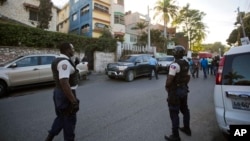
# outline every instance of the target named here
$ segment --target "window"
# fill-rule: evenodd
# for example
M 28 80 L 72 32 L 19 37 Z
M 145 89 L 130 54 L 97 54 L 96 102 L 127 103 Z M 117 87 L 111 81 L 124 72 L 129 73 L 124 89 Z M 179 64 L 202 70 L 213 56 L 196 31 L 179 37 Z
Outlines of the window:
M 51 62 L 56 58 L 53 56 L 42 56 L 41 59 L 41 65 L 45 65 L 53 63 Z
M 76 3 L 80 0 L 74 0 L 74 3 Z
M 82 26 L 81 31 L 81 33 L 85 33 L 89 32 L 89 24 L 84 24 L 86 25 Z
M 130 42 L 137 42 L 137 36 L 135 35 L 130 35 Z
M 38 21 L 38 12 L 39 11 L 35 10 L 30 9 L 29 12 L 29 20 Z
M 109 13 L 109 8 L 105 6 L 101 5 L 97 3 L 94 4 L 94 9 L 105 13 Z
M 81 9 L 81 16 L 82 16 L 88 13 L 89 11 L 89 5 L 87 5 Z
M 74 13 L 72 17 L 72 20 L 75 21 L 77 20 L 77 13 Z
M 38 57 L 28 57 L 23 59 L 22 59 L 16 62 L 18 68 L 19 67 L 23 67 L 34 66 L 38 65 Z
M 223 82 L 221 82 L 225 85 L 239 85 L 250 86 L 250 66 L 248 61 L 246 60 L 250 60 L 250 53 L 243 53 L 245 54 L 229 55 L 225 58 L 225 65 L 223 69 Z
M 98 28 L 102 29 L 107 28 L 108 28 L 108 26 L 104 24 L 100 23 L 95 23 L 95 27 Z
M 124 25 L 124 14 L 123 13 L 115 12 L 114 15 L 114 23 L 116 24 L 120 24 Z
M 114 0 L 114 2 L 115 4 L 124 5 L 124 0 Z

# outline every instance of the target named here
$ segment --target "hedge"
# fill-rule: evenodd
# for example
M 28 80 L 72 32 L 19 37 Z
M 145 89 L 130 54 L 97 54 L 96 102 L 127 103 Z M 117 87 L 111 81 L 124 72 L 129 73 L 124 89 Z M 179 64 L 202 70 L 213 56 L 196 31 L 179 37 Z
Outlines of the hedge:
M 116 41 L 115 39 L 105 38 L 91 38 L 72 34 L 68 34 L 62 33 L 43 30 L 42 29 L 25 26 L 12 24 L 0 23 L 0 46 L 21 46 L 39 48 L 57 48 L 60 43 L 65 42 L 71 42 L 74 46 L 76 51 L 100 51 L 115 52 L 116 48 Z

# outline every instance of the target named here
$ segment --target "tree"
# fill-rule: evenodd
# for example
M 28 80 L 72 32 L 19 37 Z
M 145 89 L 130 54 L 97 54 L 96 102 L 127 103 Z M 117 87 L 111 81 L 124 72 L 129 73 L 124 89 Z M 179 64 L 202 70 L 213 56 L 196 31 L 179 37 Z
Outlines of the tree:
M 245 35 L 243 35 L 243 30 L 245 30 L 246 35 L 249 39 L 250 37 L 250 12 L 246 13 L 244 12 L 240 12 L 236 18 L 235 26 L 237 26 L 237 28 L 232 30 L 232 31 L 229 36 L 227 40 L 226 40 L 228 44 L 229 45 L 231 46 L 237 43 L 238 43 L 239 46 L 241 44 L 240 39 L 241 38 Z M 244 29 L 242 29 L 242 26 L 240 21 L 240 17 L 241 15 L 244 26 Z
M 8 0 L 0 0 L 0 5 L 4 5 L 2 4 Z
M 156 29 L 151 29 L 150 34 L 151 34 L 150 38 L 152 45 L 157 47 L 157 51 L 164 51 L 164 37 L 162 36 L 162 32 L 160 30 Z M 140 42 L 147 43 L 148 38 L 148 34 L 147 32 L 143 32 L 143 33 L 140 39 Z
M 38 23 L 37 27 L 43 29 L 48 29 L 49 27 L 49 21 L 51 21 L 52 17 L 52 10 L 53 2 L 52 4 L 51 0 L 40 0 L 40 3 L 38 11 Z
M 154 8 L 155 12 L 156 11 L 154 16 L 153 18 L 159 17 L 161 22 L 162 20 L 164 23 L 164 36 L 166 39 L 166 26 L 169 22 L 175 18 L 178 10 L 178 6 L 175 5 L 175 0 L 159 0 L 156 2 L 156 6 Z
M 182 8 L 179 12 L 179 13 L 173 22 L 173 24 L 178 25 L 183 25 L 183 29 L 186 36 L 188 36 L 190 50 L 194 49 L 191 47 L 194 46 L 196 44 L 201 44 L 204 39 L 205 39 L 206 35 L 206 26 L 202 21 L 203 18 L 206 14 L 203 12 L 198 11 L 200 10 L 190 9 L 190 4 L 188 4 Z
M 144 29 L 148 26 L 148 23 L 146 22 L 137 22 L 135 26 L 130 29 L 135 30 L 140 30 L 139 37 L 138 35 L 138 40 L 137 44 L 142 45 L 143 45 L 144 42 L 143 41 L 142 37 Z

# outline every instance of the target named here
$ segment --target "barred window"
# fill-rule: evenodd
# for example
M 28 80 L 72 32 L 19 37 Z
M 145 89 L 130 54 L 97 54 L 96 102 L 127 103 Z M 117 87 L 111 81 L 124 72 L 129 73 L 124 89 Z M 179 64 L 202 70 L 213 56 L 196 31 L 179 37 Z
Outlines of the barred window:
M 38 21 L 38 11 L 30 9 L 29 12 L 29 20 Z
M 85 15 L 85 14 L 89 13 L 89 8 L 90 10 L 89 5 L 87 5 L 85 6 L 81 9 L 81 16 Z
M 116 24 L 120 24 L 124 25 L 124 14 L 117 12 L 115 12 L 114 17 L 114 23 Z
M 109 8 L 100 4 L 96 3 L 94 5 L 94 9 L 105 13 L 109 13 Z

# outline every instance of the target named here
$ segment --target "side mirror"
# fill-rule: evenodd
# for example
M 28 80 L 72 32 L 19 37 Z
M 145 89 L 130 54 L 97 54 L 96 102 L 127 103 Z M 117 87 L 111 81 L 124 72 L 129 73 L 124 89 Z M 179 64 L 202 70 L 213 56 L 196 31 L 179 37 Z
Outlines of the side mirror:
M 16 65 L 18 64 L 14 63 L 9 66 L 10 68 L 14 68 L 18 66 Z

